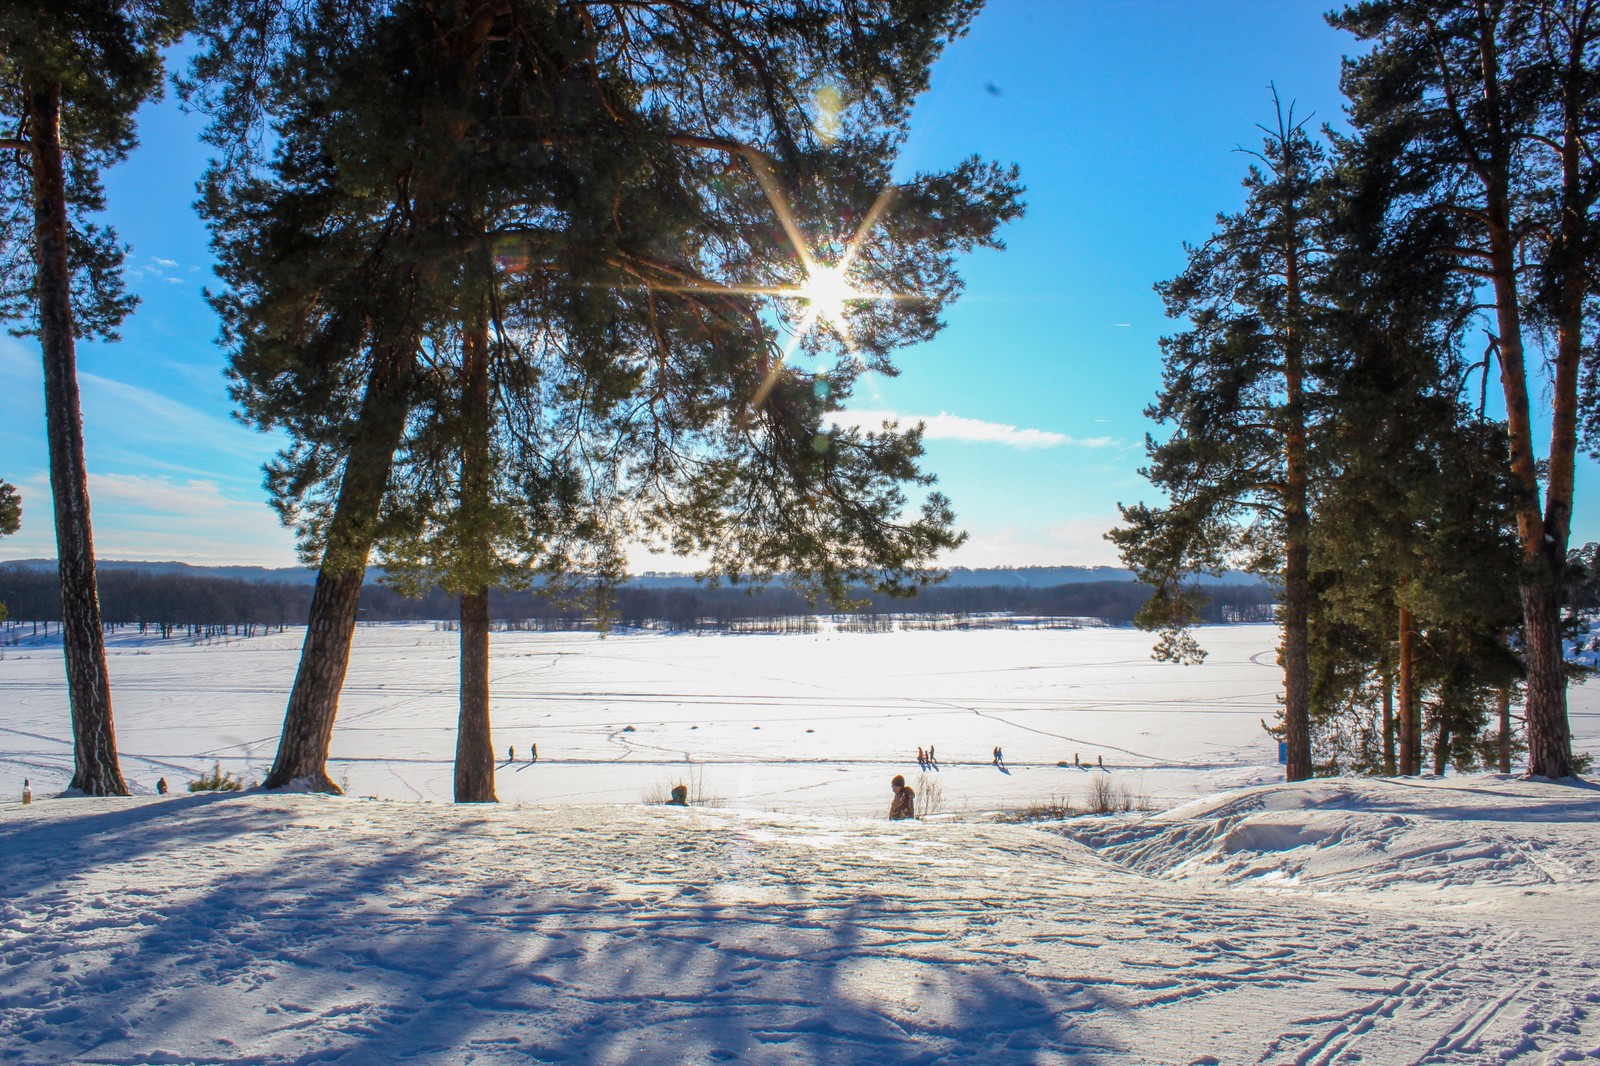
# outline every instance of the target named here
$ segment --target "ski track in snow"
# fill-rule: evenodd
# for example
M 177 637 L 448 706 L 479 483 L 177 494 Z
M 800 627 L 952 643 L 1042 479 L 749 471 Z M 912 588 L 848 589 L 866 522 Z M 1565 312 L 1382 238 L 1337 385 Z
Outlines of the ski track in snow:
M 731 810 L 601 806 L 481 808 L 262 794 L 48 802 L 0 807 L 1 1062 L 86 1064 L 810 1062 L 1041 1063 L 1541 1063 L 1600 1058 L 1600 928 L 1575 918 L 1600 902 L 1592 856 L 1600 791 L 1489 779 L 1477 791 L 1438 782 L 1413 799 L 1365 782 L 1268 788 L 1152 818 L 1092 819 L 1034 827 L 951 821 L 903 824 Z M 1461 869 L 1448 854 L 1520 837 L 1499 869 Z M 1515 857 L 1532 841 L 1571 869 L 1568 881 L 1544 882 Z M 1427 861 L 1412 847 L 1410 875 L 1371 857 L 1408 836 L 1437 845 Z M 1337 886 L 1307 884 L 1352 847 L 1371 867 Z M 1155 855 L 1180 863 L 1157 876 Z M 1338 844 L 1321 830 L 1345 821 Z

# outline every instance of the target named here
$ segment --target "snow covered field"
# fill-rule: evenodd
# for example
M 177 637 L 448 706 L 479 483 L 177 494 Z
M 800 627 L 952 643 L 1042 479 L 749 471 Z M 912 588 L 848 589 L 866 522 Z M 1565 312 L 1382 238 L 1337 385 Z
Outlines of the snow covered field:
M 1200 669 L 1151 662 L 1150 635 L 1127 629 L 921 632 L 805 636 L 497 633 L 492 638 L 492 698 L 500 799 L 510 802 L 634 802 L 695 772 L 707 792 L 739 807 L 865 815 L 887 810 L 888 780 L 897 771 L 916 776 L 915 748 L 934 745 L 946 810 L 983 809 L 1083 792 L 1086 771 L 1062 770 L 1059 761 L 1100 759 L 1129 786 L 1170 804 L 1233 785 L 1278 779 L 1275 743 L 1261 730 L 1281 686 L 1272 626 L 1238 626 L 1202 631 L 1212 658 Z M 114 710 L 125 771 L 135 792 L 152 792 L 159 776 L 180 788 L 216 761 L 243 777 L 260 776 L 272 758 L 303 632 L 293 629 L 281 634 L 199 643 L 113 636 L 110 647 Z M 457 634 L 414 623 L 360 628 L 334 735 L 331 775 L 356 796 L 450 800 L 456 713 Z M 0 743 L 0 795 L 18 794 L 25 775 L 44 793 L 65 787 L 73 765 L 58 640 L 6 648 L 0 664 L 0 698 L 6 707 Z M 1008 771 L 992 766 L 993 746 L 1003 746 Z M 528 747 L 536 742 L 541 760 L 529 766 Z
M 499 773 L 500 806 L 456 808 L 448 799 L 454 723 L 454 634 L 419 625 L 362 628 L 335 738 L 333 775 L 376 801 L 297 795 L 186 795 L 181 785 L 216 760 L 248 776 L 269 762 L 300 634 L 208 643 L 114 640 L 111 662 L 123 767 L 140 794 L 164 774 L 180 794 L 105 801 L 56 797 L 71 771 L 58 642 L 6 647 L 0 680 L 0 1063 L 407 1063 L 1545 1063 L 1600 1060 L 1600 786 L 1480 777 L 1284 784 L 1258 720 L 1270 716 L 1279 681 L 1270 627 L 1228 627 L 1201 634 L 1213 658 L 1201 669 L 1150 663 L 1147 635 L 1125 630 L 700 637 L 495 634 L 496 744 L 519 752 Z M 1170 811 L 1022 825 L 993 822 L 986 813 L 1062 796 L 1079 801 L 1097 776 L 1148 796 Z M 934 743 L 946 816 L 909 824 L 884 822 L 891 773 L 916 777 L 915 746 Z M 639 802 L 680 779 L 723 799 L 720 806 L 674 809 Z M 1599 750 L 1594 685 L 1572 690 L 1577 749 Z M 16 802 L 24 774 L 34 779 L 35 804 Z M 1106 771 L 1059 767 L 1075 753 Z
M 1116 783 L 1165 807 L 1225 788 L 1281 780 L 1275 744 L 1260 726 L 1275 713 L 1281 685 L 1273 626 L 1209 627 L 1198 632 L 1211 656 L 1203 667 L 1179 667 L 1150 660 L 1151 634 L 1128 629 L 909 632 L 812 636 L 496 633 L 492 639 L 492 703 L 501 801 L 539 803 L 634 802 L 683 780 L 737 808 L 867 816 L 886 811 L 892 774 L 917 778 L 916 747 L 934 745 L 945 812 L 980 811 L 1084 795 L 1091 772 L 1059 768 L 1058 761 L 1103 761 Z M 260 777 L 272 760 L 303 633 L 292 628 L 284 633 L 197 643 L 115 634 L 108 645 L 116 723 L 125 772 L 135 793 L 153 793 L 159 776 L 178 789 L 218 762 L 242 778 Z M 360 627 L 334 735 L 331 772 L 355 796 L 450 801 L 456 717 L 457 635 L 425 624 Z M 58 638 L 4 647 L 0 667 L 0 797 L 19 795 L 24 776 L 47 795 L 65 787 L 73 766 Z M 1575 749 L 1600 752 L 1600 682 L 1571 689 Z M 1003 747 L 1006 769 L 991 765 L 994 746 Z M 541 762 L 528 765 L 529 745 L 537 743 Z

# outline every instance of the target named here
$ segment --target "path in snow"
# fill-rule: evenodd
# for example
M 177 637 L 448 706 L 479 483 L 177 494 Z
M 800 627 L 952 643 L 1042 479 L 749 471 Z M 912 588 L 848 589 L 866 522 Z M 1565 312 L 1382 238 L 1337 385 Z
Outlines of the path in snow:
M 1600 790 L 1476 779 L 1407 789 L 1365 782 L 1327 782 L 1247 791 L 1153 819 L 1088 820 L 1041 828 L 979 823 L 905 823 L 642 806 L 472 808 L 283 796 L 51 801 L 0 806 L 0 913 L 6 980 L 0 988 L 0 1062 L 67 1063 L 849 1062 L 1098 1063 L 1544 1063 L 1600 1056 L 1600 934 L 1595 852 Z

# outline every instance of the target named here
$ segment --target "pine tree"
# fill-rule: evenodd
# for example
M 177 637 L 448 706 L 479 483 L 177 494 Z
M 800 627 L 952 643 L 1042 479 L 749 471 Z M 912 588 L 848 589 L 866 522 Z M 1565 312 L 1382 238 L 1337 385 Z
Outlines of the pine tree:
M 135 302 L 121 284 L 123 253 L 112 232 L 89 221 L 104 206 L 99 171 L 125 157 L 135 144 L 133 115 L 142 102 L 160 94 L 161 49 L 178 38 L 187 15 L 183 3 L 148 0 L 124 3 L 10 0 L 0 4 L 0 121 L 15 131 L 0 141 L 0 318 L 21 323 L 19 333 L 38 336 L 43 355 L 47 430 L 62 602 L 63 644 L 74 737 L 75 772 L 69 786 L 91 795 L 126 795 L 127 789 L 118 764 L 109 685 L 100 619 L 76 369 L 76 340 L 96 336 L 110 339 Z
M 1367 0 L 1329 18 L 1373 46 L 1346 66 L 1344 85 L 1360 140 L 1374 156 L 1395 161 L 1412 183 L 1411 221 L 1454 231 L 1444 248 L 1453 253 L 1456 269 L 1492 290 L 1496 348 L 1507 418 L 1509 468 L 1516 484 L 1523 632 L 1528 672 L 1526 712 L 1530 773 L 1560 778 L 1573 772 L 1560 624 L 1560 599 L 1572 510 L 1580 363 L 1594 308 L 1595 207 L 1600 194 L 1600 74 L 1600 3 L 1592 0 Z M 1549 459 L 1542 504 L 1534 448 L 1527 349 L 1536 328 L 1554 335 Z
M 715 572 L 739 580 L 791 575 L 813 591 L 842 596 L 855 580 L 895 590 L 927 580 L 923 565 L 956 540 L 947 503 L 935 493 L 908 519 L 903 485 L 924 485 L 917 431 L 850 432 L 824 424 L 862 369 L 889 370 L 888 351 L 936 331 L 939 311 L 958 290 L 953 260 L 1019 211 L 1014 174 L 973 160 L 949 173 L 919 175 L 885 201 L 893 152 L 934 55 L 976 9 L 961 0 L 862 3 L 813 0 L 753 18 L 702 1 L 636 8 L 563 3 L 388 4 L 347 23 L 281 22 L 260 38 L 242 21 L 218 17 L 194 88 L 215 85 L 218 141 L 244 146 L 260 114 L 277 115 L 278 148 L 268 167 L 215 169 L 207 200 L 231 289 L 220 301 L 228 326 L 238 398 L 252 420 L 288 429 L 295 442 L 268 474 L 277 499 L 329 581 L 358 580 L 374 543 L 397 570 L 456 588 L 463 601 L 463 693 L 458 798 L 492 799 L 486 680 L 488 588 L 511 571 L 616 573 L 623 542 L 650 532 L 680 550 L 705 552 Z M 354 616 L 352 597 L 337 610 L 314 607 L 300 674 L 297 681 L 270 786 L 298 778 L 331 790 L 323 767 Z M 861 301 L 847 324 L 819 325 L 797 291 L 836 259 L 846 262 L 855 289 L 916 294 L 917 301 Z M 392 336 L 394 399 L 374 418 L 376 330 Z M 789 361 L 777 329 L 786 316 L 797 328 L 793 347 L 814 359 L 849 342 L 850 355 L 813 370 Z M 237 91 L 263 70 L 265 91 Z
M 0 536 L 16 534 L 20 527 L 22 510 L 20 498 L 14 486 L 0 479 Z
M 1204 656 L 1189 633 L 1203 599 L 1191 576 L 1239 565 L 1281 581 L 1285 691 L 1283 727 L 1288 750 L 1287 777 L 1295 781 L 1311 777 L 1308 649 L 1310 500 L 1308 438 L 1316 383 L 1309 379 L 1316 313 L 1310 293 L 1323 258 L 1317 236 L 1326 169 L 1322 150 L 1280 105 L 1276 128 L 1268 129 L 1263 151 L 1245 179 L 1246 204 L 1238 215 L 1219 215 L 1217 233 L 1205 245 L 1189 248 L 1189 266 L 1180 276 L 1158 287 L 1171 317 L 1189 320 L 1190 329 L 1163 340 L 1163 389 L 1147 416 L 1175 427 L 1166 441 L 1148 443 L 1150 463 L 1144 474 L 1169 497 L 1165 507 L 1121 506 L 1125 525 L 1109 533 L 1127 565 L 1156 588 L 1138 623 L 1162 631 L 1157 657 L 1194 662 Z
M 0 480 L 0 536 L 12 535 L 20 529 L 21 513 L 21 502 L 14 485 Z M 0 601 L 0 621 L 5 621 L 8 616 L 5 603 Z

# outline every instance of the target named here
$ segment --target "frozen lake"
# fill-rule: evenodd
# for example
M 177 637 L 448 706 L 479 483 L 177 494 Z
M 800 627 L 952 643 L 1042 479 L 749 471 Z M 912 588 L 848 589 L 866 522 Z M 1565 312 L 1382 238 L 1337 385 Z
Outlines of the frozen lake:
M 493 716 L 500 800 L 515 803 L 635 803 L 680 781 L 731 806 L 805 813 L 868 815 L 887 806 L 889 776 L 899 772 L 941 794 L 945 812 L 978 811 L 1083 795 L 1092 771 L 1059 767 L 1059 760 L 1102 761 L 1119 784 L 1164 806 L 1230 787 L 1281 779 L 1275 744 L 1260 727 L 1274 712 L 1281 683 L 1274 626 L 1209 627 L 1199 634 L 1211 657 L 1199 668 L 1157 663 L 1149 658 L 1151 635 L 1131 629 L 1021 630 L 716 636 L 497 632 L 492 637 Z M 109 648 L 116 722 L 125 775 L 135 793 L 150 793 L 161 775 L 177 790 L 216 761 L 244 778 L 259 777 L 271 761 L 303 634 L 292 628 L 282 634 L 201 642 L 113 636 Z M 456 718 L 457 634 L 426 624 L 367 626 L 359 629 L 333 741 L 331 772 L 353 795 L 449 801 Z M 70 734 L 58 639 L 7 646 L 0 662 L 0 795 L 18 792 L 26 775 L 41 794 L 62 789 L 71 775 Z M 1577 750 L 1600 748 L 1595 686 L 1572 689 Z M 915 748 L 932 744 L 940 760 L 938 772 L 920 776 Z M 995 745 L 1004 748 L 1005 770 L 991 764 Z M 535 742 L 541 761 L 527 762 Z

